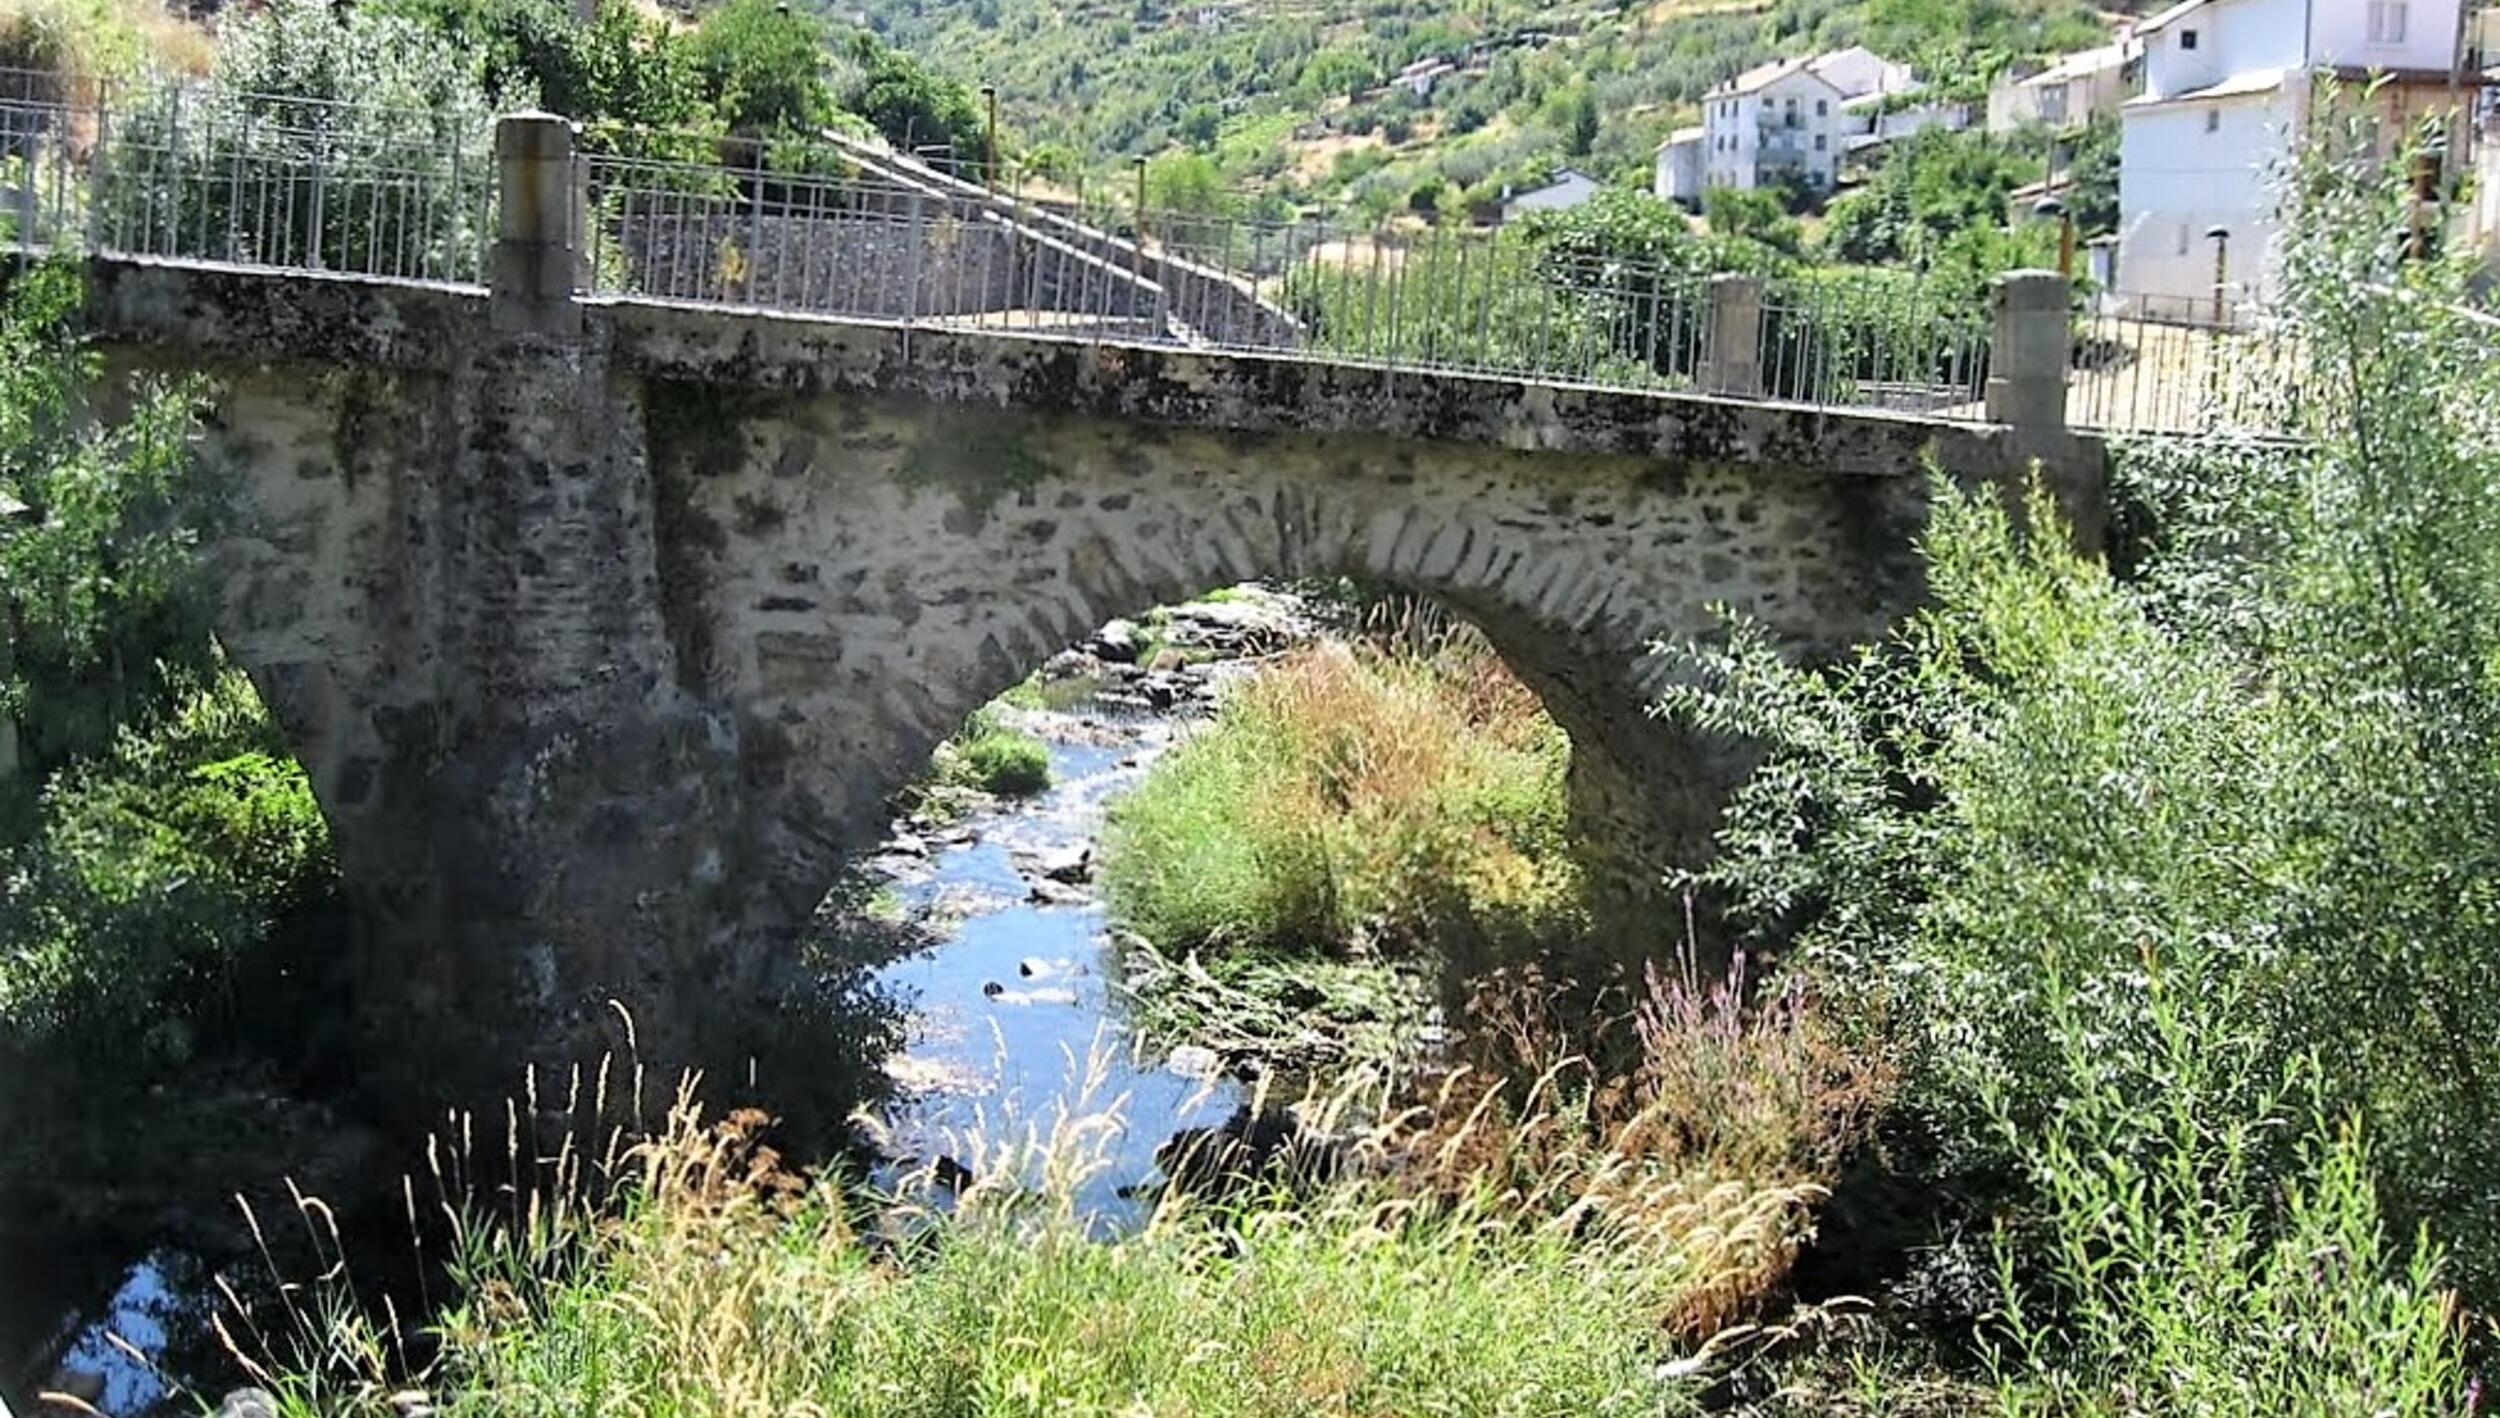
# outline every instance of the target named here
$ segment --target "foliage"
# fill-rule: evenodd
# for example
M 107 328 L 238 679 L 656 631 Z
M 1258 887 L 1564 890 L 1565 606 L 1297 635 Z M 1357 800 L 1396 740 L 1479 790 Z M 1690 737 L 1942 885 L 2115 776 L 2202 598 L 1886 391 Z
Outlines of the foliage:
M 715 117 L 689 44 L 667 22 L 645 19 L 627 0 L 604 0 L 586 25 L 567 0 L 384 0 L 375 11 L 408 17 L 444 36 L 456 50 L 482 57 L 484 84 L 493 93 L 535 93 L 543 107 L 581 120 L 589 145 L 605 145 L 615 130 L 624 127 L 692 131 L 714 127 Z
M 2108 116 L 2097 116 L 2073 142 L 2066 155 L 2068 183 L 2061 193 L 2081 239 L 2116 233 L 2120 217 L 2119 192 L 2119 123 Z
M 485 60 L 416 18 L 361 7 L 336 13 L 321 0 L 276 0 L 224 27 L 211 86 L 146 86 L 116 117 L 112 131 L 120 177 L 110 185 L 110 221 L 164 255 L 303 263 L 444 279 L 474 279 L 486 244 L 494 115 L 534 104 L 534 93 L 489 89 Z M 301 194 L 323 192 L 318 224 Z M 227 174 L 225 181 L 199 183 L 201 172 Z
M 1378 949 L 1412 954 L 1458 928 L 1509 937 L 1567 928 L 1576 914 L 1577 875 L 1565 848 L 1564 739 L 1528 693 L 1482 651 L 1431 662 L 1395 659 L 1328 645 L 1272 665 L 1230 693 L 1212 724 L 1168 755 L 1113 812 L 1104 837 L 1105 885 L 1116 916 L 1164 949 L 1335 954 Z
M 2429 1226 L 2469 1295 L 2487 1301 L 2500 1277 L 2490 1188 L 2500 999 L 2487 845 L 2500 825 L 2500 700 L 2488 668 L 2500 659 L 2500 534 L 2488 422 L 2500 367 L 2469 329 L 2458 271 L 2395 263 L 2406 214 L 2401 183 L 2347 157 L 2367 149 L 2358 135 L 2325 135 L 2300 180 L 2288 274 L 2304 371 L 2284 383 L 2315 444 L 2235 450 L 2200 444 L 2137 452 L 2132 475 L 2161 529 L 2135 585 L 2064 549 L 2064 530 L 2040 497 L 2019 522 L 1991 500 L 1939 488 L 1927 552 L 1936 604 L 1854 662 L 1821 672 L 1789 670 L 1748 630 L 1697 659 L 1709 683 L 1671 696 L 1677 713 L 1766 742 L 1765 766 L 1734 804 L 1709 882 L 1756 931 L 1792 940 L 1822 982 L 1894 1023 L 1913 1069 L 1909 1098 L 1952 1140 L 1945 1166 L 1965 1177 L 2032 1155 L 2051 1138 L 2148 1175 L 2187 1145 L 2147 1115 L 2121 1135 L 2075 1112 L 2079 1070 L 2112 1099 L 2186 1098 L 2207 1140 L 2283 1107 L 2283 1081 L 2315 1061 L 2315 1098 L 2296 1128 L 2247 1134 L 2239 1196 L 2291 1192 L 2357 1226 L 2332 1119 L 2360 1118 L 2392 1226 Z M 2259 1216 L 2235 1285 L 2269 1286 L 2270 1247 L 2307 1221 Z M 2182 1080 L 2183 1051 L 2204 1069 Z
M 447 126 L 488 122 L 501 109 L 530 106 L 538 97 L 525 86 L 497 91 L 486 86 L 486 53 L 464 48 L 437 30 L 402 15 L 363 9 L 336 11 L 320 0 L 276 0 L 222 28 L 214 76 L 217 89 L 231 95 L 352 103 L 364 108 L 392 110 L 395 123 L 415 130 L 412 141 L 423 141 Z M 288 111 L 272 108 L 263 117 Z
M 922 1167 L 878 1197 L 784 1171 L 748 1114 L 706 1128 L 684 1094 L 665 1134 L 589 1167 L 570 1149 L 537 1163 L 538 1185 L 481 1187 L 478 1159 L 431 1150 L 458 1290 L 425 1370 L 400 1368 L 414 1349 L 393 1318 L 321 1302 L 322 1286 L 286 1286 L 287 1318 L 250 1331 L 290 1336 L 258 1359 L 288 1413 L 381 1413 L 389 1395 L 420 1388 L 441 1412 L 814 1411 L 867 1414 L 1112 1413 L 1680 1413 L 1693 1404 L 1687 1382 L 1658 1362 L 1661 1333 L 1698 1334 L 1772 1293 L 1800 1244 L 1816 1187 L 1727 1177 L 1694 1152 L 1621 1152 L 1660 1135 L 1645 1089 L 1517 1096 L 1517 1109 L 1453 1085 L 1374 1126 L 1384 1100 L 1367 1083 L 1302 1104 L 1326 1147 L 1271 1182 L 1243 1174 L 1223 1197 L 1166 1187 L 1139 1227 L 1106 1236 L 1079 1206 L 1123 1121 L 1087 1096 L 1040 1129 L 1006 1119 L 953 1144 L 969 1164 L 944 1182 Z
M 1800 225 L 1788 215 L 1780 196 L 1772 190 L 1713 187 L 1704 192 L 1703 210 L 1713 234 L 1755 242 L 1786 255 L 1797 255 L 1802 238 Z
M 1837 260 L 1873 264 L 1929 264 L 1942 244 L 1973 228 L 2002 229 L 2008 222 L 2008 196 L 2016 187 L 2041 177 L 2041 165 L 2014 143 L 1983 131 L 1950 132 L 1933 126 L 1894 143 L 1868 183 L 1832 202 L 1823 246 Z
M 936 73 L 905 52 L 882 45 L 871 35 L 861 32 L 852 37 L 850 55 L 858 76 L 841 92 L 842 107 L 864 119 L 899 149 L 941 143 L 950 145 L 958 160 L 986 159 L 986 120 L 968 88 Z
M 1052 779 L 1047 747 L 1037 736 L 1004 721 L 995 709 L 986 706 L 974 714 L 963 730 L 933 753 L 930 787 L 925 792 L 942 798 L 951 793 L 974 792 L 1005 796 L 1028 796 L 1045 791 Z
M 828 35 L 824 23 L 811 12 L 767 0 L 730 0 L 705 14 L 687 44 L 693 69 L 730 132 L 743 136 L 814 132 L 830 122 L 836 107 L 824 63 Z
M 1999 1234 L 2002 1336 L 1994 1352 L 2005 1413 L 2226 1412 L 2298 1415 L 2429 1414 L 2471 1409 L 2461 1322 L 2439 1280 L 2441 1252 L 2426 1240 L 2400 1248 L 2388 1234 L 2367 1149 L 2356 1126 L 2336 1122 L 2309 1060 L 2300 1061 L 2246 1113 L 2241 1041 L 2216 1037 L 2194 1002 L 2154 985 L 2147 1008 L 2165 1090 L 2151 1102 L 2101 1066 L 2102 1043 L 2087 1001 L 2053 978 L 2044 986 L 2068 1089 L 2037 1134 L 2010 1114 L 1998 1115 L 2043 1201 L 2032 1243 L 2045 1252 L 2046 1301 L 2026 1297 L 2023 1248 Z
M 39 86 L 48 75 L 54 95 L 74 99 L 90 96 L 95 86 L 154 67 L 184 75 L 204 71 L 214 52 L 206 33 L 156 0 L 0 0 L 0 68 L 26 73 L 12 78 L 12 84 Z M 14 89 L 12 96 L 38 96 L 42 88 Z
M 0 312 L 0 502 L 25 509 L 0 518 L 0 644 L 14 644 L 14 657 L 0 658 L 0 711 L 20 721 L 23 779 L 0 785 L 0 843 L 26 805 L 10 798 L 72 758 L 109 747 L 120 725 L 147 723 L 169 706 L 185 672 L 204 664 L 209 650 L 193 556 L 201 532 L 218 514 L 221 499 L 192 473 L 190 453 L 200 389 L 192 382 L 141 381 L 125 417 L 108 423 L 91 417 L 89 401 L 100 367 L 72 331 L 81 288 L 72 268 L 46 264 L 21 273 Z
M 1219 160 L 1227 185 L 1279 216 L 1314 205 L 1332 214 L 1389 212 L 1430 178 L 1479 197 L 1532 183 L 1567 161 L 1609 182 L 1644 188 L 1655 143 L 1690 116 L 1704 91 L 1762 60 L 1863 43 L 1970 87 L 2012 59 L 2107 43 L 2107 26 L 2090 7 L 2067 0 L 1775 0 L 1763 6 L 1667 5 L 1564 14 L 1530 0 L 1473 0 L 1463 5 L 1376 0 L 1359 7 L 1191 7 L 1151 1 L 1070 7 L 1029 0 L 975 0 L 959 5 L 873 0 L 864 9 L 868 26 L 953 78 L 998 86 L 1005 122 L 1022 133 L 1080 154 L 1093 182 L 1121 181 L 1129 159 L 1193 147 Z M 1405 65 L 1426 58 L 1457 63 L 1422 96 L 1386 81 Z M 1377 155 L 1373 173 L 1339 166 L 1334 159 L 1353 150 Z M 1348 139 L 1385 134 L 1387 145 L 1348 147 Z
M 109 1050 L 124 1067 L 140 1056 L 176 1062 L 187 1052 L 196 1019 L 219 1006 L 226 980 L 278 919 L 328 890 L 332 869 L 325 826 L 306 780 L 243 675 L 229 668 L 204 681 L 160 728 L 126 732 L 109 755 L 58 776 L 44 797 L 41 830 L 0 857 L 0 1041 L 12 1049 Z M 140 1049 L 129 1049 L 135 1021 Z

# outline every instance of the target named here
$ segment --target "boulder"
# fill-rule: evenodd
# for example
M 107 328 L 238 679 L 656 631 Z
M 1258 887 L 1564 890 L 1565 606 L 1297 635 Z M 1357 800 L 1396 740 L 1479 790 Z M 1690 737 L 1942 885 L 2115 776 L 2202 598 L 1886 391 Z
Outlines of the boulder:
M 248 1387 L 228 1392 L 215 1411 L 211 1418 L 281 1418 L 278 1400 L 264 1388 Z
M 1089 904 L 1092 898 L 1081 888 L 1044 878 L 1031 884 L 1027 897 L 1028 903 L 1043 906 L 1079 906 Z
M 1125 619 L 1115 619 L 1102 627 L 1082 648 L 1086 653 L 1108 664 L 1130 664 L 1138 660 L 1141 644 L 1136 625 Z
M 1218 1077 L 1222 1071 L 1222 1058 L 1212 1049 L 1201 1045 L 1185 1044 L 1174 1048 L 1167 1057 L 1165 1063 L 1166 1070 L 1180 1077 L 1203 1081 Z

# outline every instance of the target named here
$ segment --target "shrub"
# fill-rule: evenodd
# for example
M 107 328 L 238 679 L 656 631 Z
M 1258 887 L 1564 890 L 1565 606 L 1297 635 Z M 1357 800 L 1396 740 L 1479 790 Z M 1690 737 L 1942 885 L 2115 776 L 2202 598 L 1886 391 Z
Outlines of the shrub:
M 2500 1163 L 2500 1024 L 2491 844 L 2500 838 L 2500 630 L 2500 513 L 2487 495 L 2494 458 L 2479 419 L 2500 386 L 2500 365 L 2457 310 L 2459 273 L 2433 264 L 2395 265 L 2377 234 L 2404 229 L 2402 186 L 2367 177 L 2328 140 L 2333 163 L 2303 173 L 2301 232 L 2288 258 L 2303 371 L 2284 382 L 2312 444 L 2233 450 L 2203 444 L 2135 457 L 2136 480 L 2159 511 L 2159 539 L 2133 585 L 2073 552 L 2045 496 L 2016 519 L 1992 498 L 1937 489 L 1927 552 L 1934 605 L 1857 661 L 1818 674 L 1787 669 L 1749 632 L 1699 659 L 1709 684 L 1671 697 L 1692 721 L 1760 738 L 1768 758 L 1733 806 L 1710 879 L 1759 932 L 1795 942 L 1822 986 L 1895 1024 L 1911 1054 L 1910 1104 L 1938 1121 L 1963 1181 L 2010 1170 L 2072 1126 L 2079 1092 L 2188 1108 L 2206 1139 L 2278 1113 L 2284 1077 L 2316 1060 L 2313 1107 L 2233 1154 L 2247 1176 L 2222 1195 L 2178 1193 L 2166 1205 L 2255 1216 L 2231 1284 L 2260 1304 L 2275 1244 L 2307 1223 L 2248 1199 L 2283 1193 L 2326 1207 L 2342 1185 L 2337 1120 L 2359 1118 L 2393 1227 L 2428 1226 L 2468 1294 L 2486 1302 L 2500 1283 L 2491 1170 Z M 2118 1157 L 2117 1187 L 2187 1144 L 2155 1129 L 2083 1133 Z M 2192 1090 L 2175 1075 L 2189 1055 L 2206 1064 Z M 2037 1178 L 2031 1205 L 2064 1206 Z
M 2263 1413 L 2292 1415 L 2423 1414 L 2471 1411 L 2462 1323 L 2440 1281 L 2441 1251 L 2425 1239 L 2400 1247 L 2388 1236 L 2367 1149 L 2356 1125 L 2337 1121 L 2311 1060 L 2297 1060 L 2247 1113 L 2239 1041 L 2215 1038 L 2191 1000 L 2156 991 L 2149 1011 L 2164 1093 L 2153 1102 L 2107 1070 L 2089 1002 L 2046 984 L 2067 1090 L 2055 1112 L 2036 1129 L 2009 1113 L 1998 1114 L 2043 1201 L 2028 1249 L 2001 1233 L 1997 1244 L 2004 1300 L 1994 1352 L 2004 1407 L 2013 1412 Z M 2020 1274 L 2034 1252 L 2043 1257 L 2044 1285 Z
M 109 756 L 61 775 L 44 796 L 41 831 L 0 858 L 0 1044 L 79 1051 L 110 1039 L 117 1055 L 137 1020 L 144 1053 L 177 1060 L 186 1050 L 197 1019 L 220 1008 L 224 983 L 280 916 L 329 889 L 334 871 L 326 828 L 307 783 L 243 675 L 226 669 L 190 696 L 159 730 L 126 733 Z
M 1166 950 L 1233 950 L 1339 955 L 1376 949 L 1412 954 L 1459 927 L 1508 935 L 1569 929 L 1576 921 L 1578 875 L 1567 850 L 1563 780 L 1568 743 L 1527 691 L 1481 651 L 1429 663 L 1322 645 L 1268 667 L 1229 694 L 1212 723 L 1170 753 L 1112 813 L 1104 835 L 1105 885 L 1119 918 Z
M 1049 787 L 1051 772 L 1046 746 L 1032 736 L 1016 731 L 995 728 L 986 730 L 962 744 L 960 752 L 973 784 L 985 791 L 1005 796 L 1024 796 L 1038 793 Z

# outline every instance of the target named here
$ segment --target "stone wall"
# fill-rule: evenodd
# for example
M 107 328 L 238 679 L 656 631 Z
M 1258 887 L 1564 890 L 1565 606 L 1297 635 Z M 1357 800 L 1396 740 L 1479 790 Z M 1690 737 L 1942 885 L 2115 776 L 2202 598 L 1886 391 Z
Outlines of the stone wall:
M 1645 869 L 1700 855 L 1742 746 L 1697 741 L 1646 716 L 1651 641 L 1709 631 L 1708 603 L 1728 601 L 1810 656 L 1872 634 L 1921 593 L 1915 554 L 1933 466 L 1962 481 L 2012 486 L 2036 459 L 2096 540 L 2100 452 L 2091 442 L 1728 402 L 624 302 L 588 305 L 578 339 L 495 335 L 484 297 L 447 289 L 107 263 L 92 274 L 92 317 L 124 356 L 210 369 L 224 384 L 206 455 L 248 492 L 241 529 L 219 548 L 227 640 L 294 735 L 337 833 L 365 926 L 358 961 L 367 1034 L 411 1097 L 497 1090 L 521 1055 L 559 1062 L 617 1043 L 615 1001 L 634 1012 L 647 1058 L 732 1063 L 759 1043 L 801 929 L 844 854 L 876 835 L 886 798 L 975 707 L 1108 619 L 1249 577 L 1345 573 L 1435 596 L 1478 624 L 1572 735 L 1574 811 L 1587 831 Z

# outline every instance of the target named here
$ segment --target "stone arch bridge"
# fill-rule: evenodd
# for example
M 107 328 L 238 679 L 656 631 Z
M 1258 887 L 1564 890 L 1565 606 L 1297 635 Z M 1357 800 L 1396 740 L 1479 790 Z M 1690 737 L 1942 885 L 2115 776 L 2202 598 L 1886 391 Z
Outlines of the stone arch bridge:
M 630 301 L 570 301 L 561 321 L 509 317 L 510 292 L 100 257 L 90 262 L 91 319 L 117 359 L 208 371 L 219 389 L 204 457 L 240 491 L 237 529 L 214 550 L 226 640 L 293 737 L 332 824 L 362 920 L 356 966 L 362 1026 L 386 1090 L 500 1089 L 522 1057 L 553 1058 L 604 1044 L 614 998 L 634 1011 L 646 1056 L 727 1059 L 845 853 L 877 836 L 888 797 L 972 709 L 1108 619 L 1249 577 L 1343 573 L 1431 595 L 1478 624 L 1571 733 L 1573 809 L 1593 837 L 1649 862 L 1699 855 L 1740 755 L 1650 719 L 1639 664 L 1651 640 L 1707 631 L 1711 602 L 1731 603 L 1810 656 L 1865 638 L 1915 600 L 1930 465 L 1965 483 L 2014 483 L 2036 464 L 2097 537 L 2101 450 L 2072 434 L 1666 395 Z

